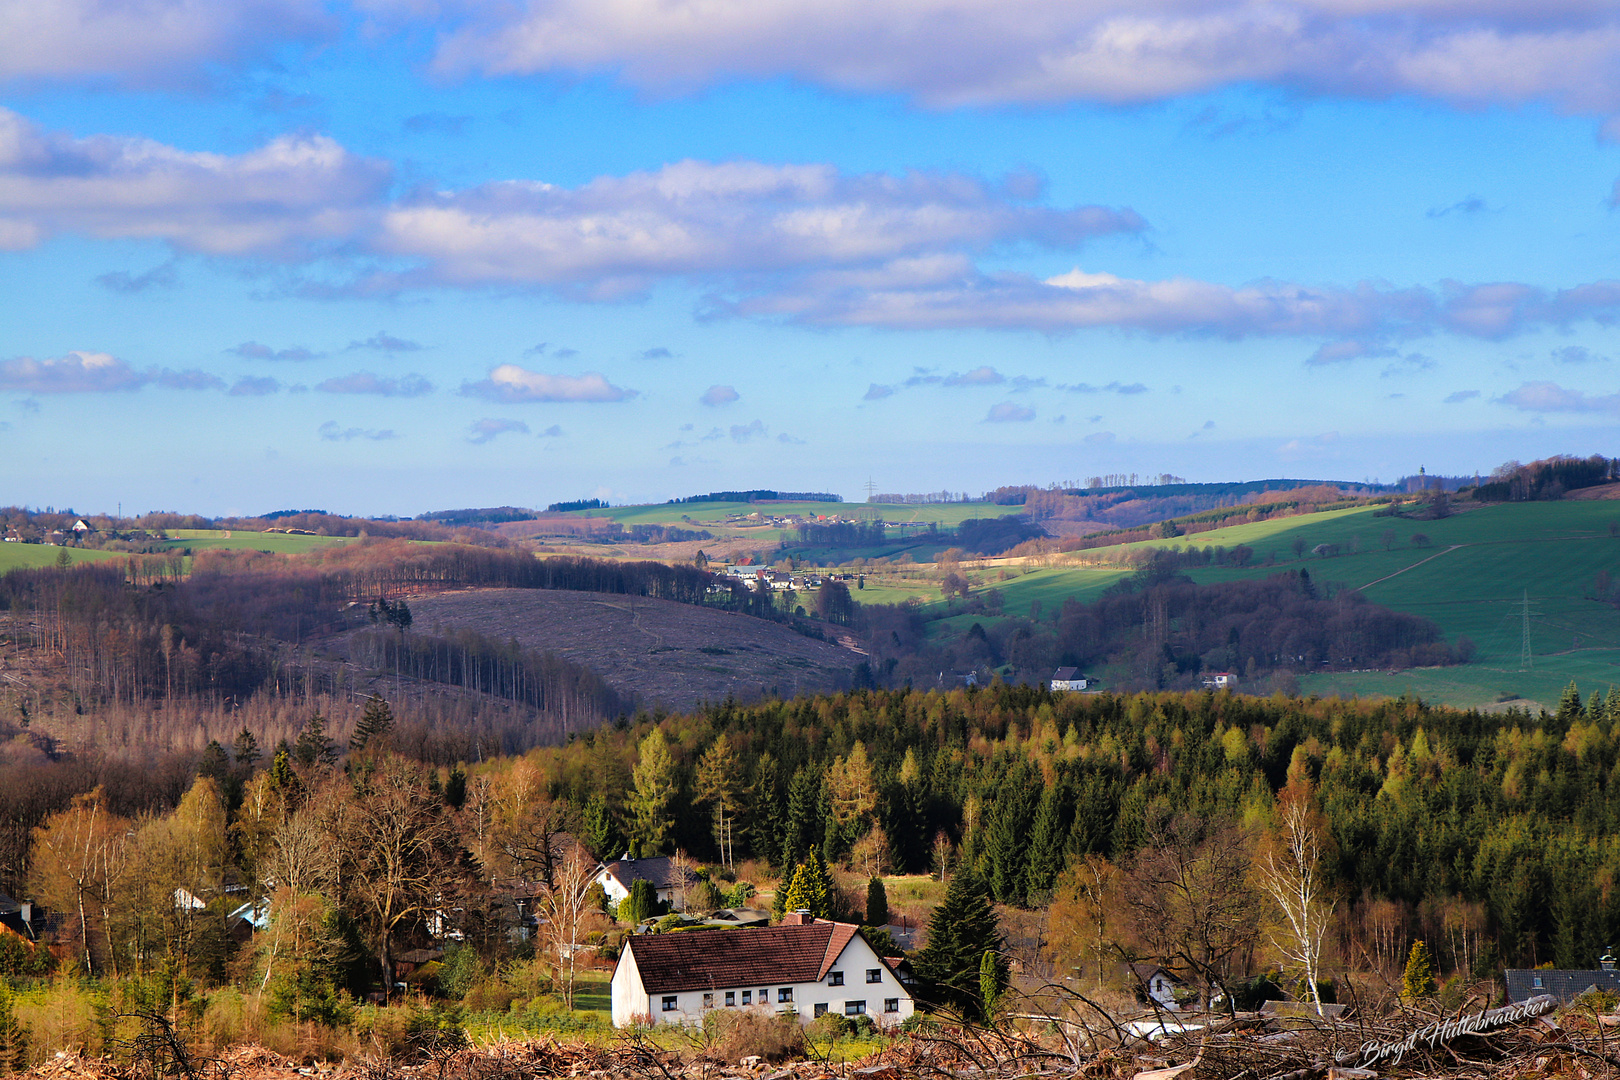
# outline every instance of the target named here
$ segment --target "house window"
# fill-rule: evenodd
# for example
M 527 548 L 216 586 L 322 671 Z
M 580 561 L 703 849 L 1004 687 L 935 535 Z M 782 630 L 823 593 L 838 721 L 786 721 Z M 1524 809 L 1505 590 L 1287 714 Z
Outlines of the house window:
M 758 1002 L 763 1005 L 769 1003 L 769 990 L 766 988 L 760 988 L 758 991 Z
M 819 1002 L 814 1004 L 813 1009 L 813 1017 L 818 1018 L 826 1014 L 828 1006 L 826 1002 Z
M 842 972 L 836 970 L 829 973 L 828 982 L 828 986 L 839 986 L 844 985 L 844 977 Z
M 858 1001 L 845 1001 L 845 1016 L 851 1016 L 866 1014 L 866 1003 L 863 999 Z
M 703 1007 L 705 1010 L 714 1008 L 714 1004 L 715 998 L 713 993 L 704 993 L 703 998 Z
M 778 988 L 777 998 L 778 1003 L 791 1003 L 793 1000 L 793 991 L 791 987 Z
M 677 996 L 664 996 L 662 999 L 662 1011 L 669 1012 L 676 1010 Z
M 866 969 L 866 982 L 869 984 L 881 983 L 882 979 L 882 973 L 881 969 Z
M 725 992 L 725 1005 L 728 1007 L 732 1007 L 736 1005 L 736 993 L 732 991 Z
M 888 998 L 884 1000 L 884 1013 L 897 1013 L 899 1010 L 899 998 Z
M 1533 984 L 1535 988 L 1542 988 L 1543 984 L 1542 977 L 1538 975 L 1534 977 Z
M 744 990 L 746 991 L 742 991 L 742 1005 L 748 1005 L 752 1003 L 752 991 Z

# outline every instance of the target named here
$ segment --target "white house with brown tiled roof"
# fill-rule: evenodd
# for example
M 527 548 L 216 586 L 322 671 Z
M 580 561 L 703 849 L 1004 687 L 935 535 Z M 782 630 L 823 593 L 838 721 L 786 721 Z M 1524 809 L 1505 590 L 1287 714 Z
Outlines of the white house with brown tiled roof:
M 627 853 L 623 858 L 602 866 L 594 876 L 593 881 L 602 886 L 609 901 L 618 903 L 627 897 L 634 882 L 639 879 L 650 881 L 659 901 L 671 904 L 678 910 L 684 907 L 680 900 L 686 889 L 694 888 L 700 880 L 690 867 L 677 866 L 674 860 L 666 856 L 634 858 Z
M 624 944 L 611 980 L 613 1024 L 622 1028 L 637 1020 L 654 1024 L 698 1024 L 709 1011 L 753 1009 L 792 1015 L 805 1024 L 828 1011 L 851 1018 L 865 1015 L 881 1026 L 897 1024 L 915 1012 L 914 998 L 899 976 L 900 958 L 881 958 L 859 934 L 856 925 L 789 915 L 780 926 L 756 929 L 710 930 L 631 936 Z

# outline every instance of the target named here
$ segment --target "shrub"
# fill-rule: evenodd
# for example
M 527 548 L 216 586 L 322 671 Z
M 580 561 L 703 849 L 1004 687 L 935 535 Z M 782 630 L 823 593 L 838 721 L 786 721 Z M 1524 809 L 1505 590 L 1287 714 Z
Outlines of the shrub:
M 431 1010 L 412 1005 L 382 1007 L 368 1006 L 358 1011 L 355 1027 L 356 1032 L 377 1058 L 413 1061 L 425 1058 L 436 1052 L 461 1049 L 468 1045 L 466 1034 L 460 1025 L 460 1010 L 436 1003 Z
M 796 1019 L 753 1010 L 729 1012 L 712 1012 L 705 1018 L 706 1026 L 713 1017 L 714 1052 L 728 1062 L 739 1063 L 743 1057 L 757 1056 L 766 1061 L 777 1062 L 802 1056 L 806 1049 L 805 1031 Z

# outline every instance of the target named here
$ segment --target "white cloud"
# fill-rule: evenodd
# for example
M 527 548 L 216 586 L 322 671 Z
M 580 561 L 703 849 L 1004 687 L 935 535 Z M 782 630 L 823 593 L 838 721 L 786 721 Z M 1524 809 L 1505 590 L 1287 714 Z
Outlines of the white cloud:
M 230 396 L 266 396 L 278 392 L 282 387 L 278 380 L 270 377 L 262 377 L 246 376 L 237 380 L 228 392 Z
M 637 293 L 665 277 L 799 274 L 835 268 L 858 271 L 921 257 L 935 275 L 940 257 L 960 266 L 962 252 L 977 252 L 1016 242 L 1069 249 L 1096 235 L 1139 231 L 1145 225 L 1133 211 L 1092 206 L 1056 210 L 1029 201 L 1037 192 L 1019 178 L 997 186 L 962 174 L 844 174 L 832 166 L 682 161 L 655 171 L 602 177 L 573 190 L 533 181 L 504 181 L 457 192 L 420 192 L 388 208 L 373 248 L 381 254 L 420 261 L 416 271 L 376 277 L 367 284 L 373 290 L 421 284 L 523 283 L 555 287 L 602 300 Z
M 756 419 L 745 425 L 731 425 L 729 431 L 730 437 L 734 442 L 745 443 L 756 437 L 764 437 L 767 433 L 766 427 L 761 420 Z
M 1012 402 L 1004 402 L 991 407 L 985 418 L 987 422 L 1023 422 L 1032 420 L 1035 416 L 1035 409 Z
M 528 434 L 530 430 L 524 421 L 489 418 L 483 418 L 470 425 L 467 441 L 478 444 L 488 443 L 499 435 L 511 432 Z M 550 430 L 542 434 L 551 434 Z
M 424 347 L 417 342 L 392 336 L 384 331 L 380 331 L 369 339 L 351 341 L 348 350 L 368 349 L 386 352 L 420 351 Z
M 227 351 L 246 359 L 256 360 L 303 361 L 317 358 L 321 355 L 303 346 L 296 346 L 278 350 L 254 341 L 247 341 Z
M 1460 390 L 1452 393 L 1443 399 L 1443 403 L 1450 404 L 1462 403 L 1481 396 L 1479 390 Z
M 513 364 L 503 364 L 492 369 L 485 380 L 463 383 L 461 394 L 505 402 L 621 402 L 637 396 L 638 391 L 614 386 L 601 373 L 591 372 L 576 376 L 535 372 Z
M 25 0 L 0 0 L 0 81 L 81 80 L 97 85 L 111 83 L 144 86 L 201 83 L 210 67 L 268 53 L 274 46 L 289 41 L 325 37 L 337 28 L 319 0 Z
M 1551 381 L 1535 381 L 1526 383 L 1494 400 L 1522 411 L 1540 413 L 1555 412 L 1620 414 L 1620 394 L 1590 395 L 1583 391 L 1565 388 Z
M 0 390 L 45 393 L 99 392 L 137 389 L 147 381 L 146 376 L 135 371 L 125 362 L 108 354 L 75 351 L 58 358 L 37 359 L 30 357 L 19 357 L 0 362 Z
M 1467 105 L 1542 100 L 1566 109 L 1604 110 L 1620 105 L 1613 67 L 1620 56 L 1620 19 L 1608 0 L 1570 0 L 1538 5 L 1521 0 L 1154 0 L 905 0 L 877 5 L 857 0 L 706 0 L 702 4 L 656 0 L 463 0 L 469 15 L 443 38 L 434 65 L 440 74 L 608 73 L 635 87 L 668 94 L 739 78 L 791 78 L 848 91 L 908 94 L 934 106 L 1091 101 L 1123 103 L 1159 100 L 1237 84 L 1265 84 L 1296 91 L 1364 96 L 1419 95 Z M 408 0 L 368 0 L 375 7 L 390 8 Z
M 61 357 L 38 359 L 31 357 L 17 357 L 0 362 L 0 392 L 57 393 L 88 393 L 132 391 L 147 385 L 179 390 L 223 390 L 224 383 L 219 377 L 196 369 L 175 370 L 152 368 L 139 372 L 123 360 L 106 353 L 75 351 Z
M 353 156 L 325 135 L 283 135 L 250 152 L 236 156 L 184 151 L 146 139 L 101 135 L 79 138 L 47 130 L 0 106 L 0 249 L 30 249 L 57 232 L 75 232 L 101 239 L 155 239 L 205 254 L 294 256 L 328 242 L 353 239 L 364 227 L 390 176 L 386 164 Z M 0 41 L 7 36 L 0 18 Z
M 703 405 L 716 406 L 731 403 L 739 400 L 740 396 L 733 387 L 726 385 L 713 385 L 698 399 Z

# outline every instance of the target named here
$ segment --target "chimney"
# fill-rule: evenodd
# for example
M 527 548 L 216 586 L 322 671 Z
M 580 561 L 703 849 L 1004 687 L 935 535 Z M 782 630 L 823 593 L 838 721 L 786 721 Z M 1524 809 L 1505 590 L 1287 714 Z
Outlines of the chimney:
M 1609 946 L 1604 954 L 1599 960 L 1601 970 L 1610 971 L 1616 970 L 1616 960 L 1613 954 L 1613 946 Z

